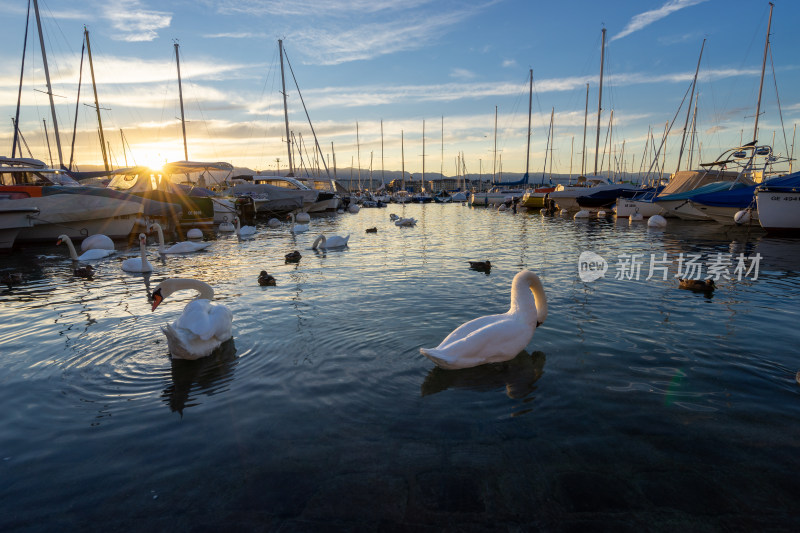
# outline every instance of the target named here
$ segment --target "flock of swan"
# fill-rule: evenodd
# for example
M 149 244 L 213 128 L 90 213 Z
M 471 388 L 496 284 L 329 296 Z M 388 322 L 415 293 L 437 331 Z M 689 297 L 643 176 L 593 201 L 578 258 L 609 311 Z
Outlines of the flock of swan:
M 505 313 L 480 317 L 469 321 L 456 328 L 436 348 L 420 348 L 420 353 L 443 369 L 462 369 L 489 363 L 509 361 L 518 355 L 530 342 L 536 329 L 547 318 L 547 301 L 542 283 L 536 274 L 527 269 L 515 274 L 511 286 L 511 301 L 509 310 Z M 152 293 L 152 312 L 172 293 L 183 290 L 194 290 L 198 293 L 195 299 L 188 303 L 177 320 L 161 328 L 167 339 L 171 358 L 194 360 L 208 356 L 223 343 L 232 337 L 233 312 L 225 305 L 212 303 L 215 290 L 208 284 L 199 280 L 183 278 L 168 278 L 159 283 Z M 71 239 L 63 234 L 57 244 L 66 243 L 73 261 L 82 261 L 103 258 L 115 253 L 113 242 L 105 236 L 96 235 L 86 238 L 82 244 L 83 255 L 78 256 Z M 163 229 L 155 222 L 147 230 L 157 232 L 159 240 L 159 253 L 163 255 L 192 253 L 206 249 L 212 243 L 204 242 L 182 241 L 165 248 Z M 152 272 L 153 268 L 147 258 L 146 234 L 139 233 L 140 256 L 123 260 L 121 268 L 127 272 L 142 273 Z M 321 235 L 313 241 L 312 250 L 325 250 L 347 248 L 350 236 Z M 255 234 L 256 227 L 241 225 L 237 216 L 230 225 L 239 236 Z M 297 224 L 298 217 L 291 215 L 291 233 L 298 233 L 309 230 L 308 224 Z M 414 226 L 417 220 L 411 218 L 402 218 L 393 214 L 389 217 L 399 226 Z M 263 270 L 258 279 L 259 285 L 275 285 L 275 278 Z M 75 276 L 91 277 L 94 269 L 90 265 L 75 270 Z M 470 262 L 472 268 L 488 271 L 491 265 L 487 262 Z M 301 256 L 298 251 L 286 255 L 286 262 L 298 262 Z M 221 226 L 220 231 L 231 231 Z

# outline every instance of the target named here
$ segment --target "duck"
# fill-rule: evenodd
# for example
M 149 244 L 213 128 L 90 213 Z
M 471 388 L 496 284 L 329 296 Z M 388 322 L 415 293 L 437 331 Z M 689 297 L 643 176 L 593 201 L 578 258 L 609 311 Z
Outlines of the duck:
M 247 225 L 245 226 L 241 226 L 239 218 L 235 216 L 234 221 L 236 228 L 236 232 L 239 237 L 246 237 L 253 236 L 256 232 L 256 227 Z
M 679 288 L 695 291 L 704 292 L 708 292 L 713 291 L 716 287 L 714 280 L 709 278 L 705 280 L 679 278 Z
M 419 348 L 422 354 L 442 369 L 455 369 L 468 368 L 490 363 L 509 361 L 517 356 L 529 343 L 537 327 L 545 321 L 548 311 L 546 297 L 543 286 L 538 276 L 530 270 L 523 270 L 514 276 L 511 286 L 511 301 L 509 310 L 505 313 L 480 317 L 464 323 L 452 332 L 435 348 Z
M 112 249 L 111 250 L 107 249 L 96 248 L 90 249 L 78 256 L 71 239 L 67 234 L 63 234 L 58 237 L 57 245 L 64 243 L 66 243 L 69 250 L 70 256 L 73 261 L 81 261 L 98 260 L 109 256 L 115 253 L 116 250 Z
M 273 275 L 268 274 L 266 270 L 262 270 L 259 275 L 258 280 L 259 285 L 264 286 L 276 286 L 276 280 Z
M 104 234 L 96 234 L 86 237 L 81 243 L 81 249 L 83 253 L 91 249 L 96 249 L 115 250 L 115 248 L 113 240 Z
M 232 311 L 224 305 L 211 303 L 214 297 L 214 290 L 210 285 L 199 280 L 188 278 L 167 278 L 157 285 L 152 294 L 152 311 L 156 310 L 163 300 L 175 292 L 183 290 L 195 290 L 199 293 L 197 297 L 186 305 L 181 315 L 175 322 L 162 326 L 162 330 L 166 336 L 171 358 L 194 360 L 208 356 L 224 342 L 232 337 Z
M 92 278 L 94 274 L 94 269 L 90 264 L 85 266 L 74 269 L 73 274 L 76 277 L 86 278 L 88 279 Z
M 295 263 L 299 262 L 302 256 L 301 255 L 299 251 L 295 250 L 295 251 L 285 254 L 285 262 L 290 263 Z
M 296 224 L 296 217 L 294 213 L 291 213 L 287 218 L 291 219 L 292 225 L 290 231 L 293 233 L 301 233 L 309 231 L 309 225 L 305 224 Z
M 157 231 L 159 240 L 159 252 L 161 255 L 172 254 L 181 254 L 197 252 L 206 248 L 213 244 L 210 242 L 201 242 L 185 241 L 179 242 L 165 249 L 164 237 L 162 228 L 159 223 L 152 223 L 148 228 L 148 232 Z
M 146 244 L 146 236 L 143 232 L 139 234 L 140 252 L 140 257 L 136 257 L 125 259 L 122 263 L 121 267 L 124 271 L 131 272 L 137 272 L 144 273 L 153 271 L 153 268 L 147 259 Z
M 347 246 L 350 235 L 349 234 L 345 237 L 337 236 L 335 235 L 328 237 L 324 235 L 319 235 L 312 244 L 312 249 L 316 249 L 319 248 L 324 250 L 336 248 L 342 248 Z
M 0 275 L 0 282 L 4 283 L 10 288 L 14 285 L 22 283 L 24 280 L 24 275 L 20 272 L 7 272 Z
M 471 269 L 476 270 L 483 271 L 487 271 L 491 270 L 491 264 L 489 260 L 485 261 L 468 261 Z
M 364 231 L 367 233 L 377 233 L 377 227 L 371 227 L 373 228 L 368 228 Z

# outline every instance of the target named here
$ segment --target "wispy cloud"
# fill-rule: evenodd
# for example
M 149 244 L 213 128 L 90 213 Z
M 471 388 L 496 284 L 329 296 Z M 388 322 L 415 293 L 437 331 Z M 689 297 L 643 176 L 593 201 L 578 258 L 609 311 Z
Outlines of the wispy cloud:
M 623 30 L 610 40 L 613 41 L 624 37 L 642 29 L 659 20 L 666 17 L 672 13 L 703 2 L 707 0 L 669 0 L 659 8 L 641 13 L 634 16 Z
M 516 60 L 511 59 L 507 59 L 502 62 L 502 66 L 505 68 L 514 67 L 518 66 Z
M 476 74 L 468 69 L 458 68 L 453 68 L 450 73 L 450 77 L 463 80 L 468 80 L 476 78 Z
M 154 40 L 158 35 L 157 31 L 171 26 L 172 13 L 148 9 L 138 0 L 112 0 L 102 6 L 102 16 L 108 20 L 117 32 L 112 38 L 129 42 Z
M 275 16 L 343 16 L 355 14 L 361 15 L 412 9 L 434 3 L 436 0 L 407 0 L 400 2 L 393 0 L 350 0 L 346 3 L 339 0 L 294 0 L 290 1 L 280 0 L 225 0 L 215 3 L 219 11 L 223 13 L 241 13 L 258 16 L 270 15 Z

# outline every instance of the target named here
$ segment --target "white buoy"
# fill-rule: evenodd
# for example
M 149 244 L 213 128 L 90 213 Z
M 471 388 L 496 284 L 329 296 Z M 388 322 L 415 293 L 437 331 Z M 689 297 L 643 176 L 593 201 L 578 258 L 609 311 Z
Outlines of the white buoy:
M 360 208 L 357 204 L 353 203 L 351 203 L 348 207 L 348 211 L 353 214 L 355 214 L 359 212 Z
M 573 218 L 575 219 L 582 218 L 587 218 L 591 215 L 590 214 L 588 210 L 580 210 L 575 214 Z
M 569 212 L 565 209 L 561 209 L 559 213 L 561 215 L 567 215 L 568 213 Z
M 192 228 L 186 233 L 187 238 L 192 239 L 202 239 L 203 237 L 203 233 L 200 229 L 196 228 Z
M 666 227 L 667 223 L 666 219 L 660 215 L 654 215 L 649 218 L 648 223 L 648 227 L 654 227 L 661 228 Z
M 641 213 L 637 211 L 629 216 L 629 222 L 642 221 L 643 217 Z
M 506 205 L 504 204 L 500 204 L 498 211 L 506 211 L 508 209 Z
M 311 218 L 309 214 L 306 212 L 300 212 L 295 215 L 295 221 L 299 223 L 305 223 L 310 222 Z
M 750 211 L 746 209 L 745 210 L 741 210 L 737 212 L 734 216 L 734 220 L 737 225 L 741 225 L 749 223 L 751 219 Z
M 602 210 L 601 210 L 597 212 L 597 216 L 598 218 L 602 218 L 606 217 L 606 211 Z
M 281 223 L 277 218 L 270 218 L 268 221 L 268 226 L 274 228 L 278 227 L 282 224 Z

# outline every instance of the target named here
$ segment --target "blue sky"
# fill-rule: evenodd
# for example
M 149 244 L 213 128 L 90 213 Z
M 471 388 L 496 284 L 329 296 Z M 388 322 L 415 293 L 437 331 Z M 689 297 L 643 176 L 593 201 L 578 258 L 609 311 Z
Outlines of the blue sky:
M 39 0 L 65 160 L 69 158 L 84 24 L 89 29 L 104 129 L 116 166 L 183 160 L 174 41 L 179 42 L 190 160 L 221 160 L 256 169 L 286 169 L 286 156 L 277 39 L 282 38 L 325 157 L 332 166 L 332 144 L 338 169 L 360 164 L 363 172 L 381 169 L 381 124 L 383 120 L 383 166 L 399 170 L 403 133 L 406 171 L 422 171 L 422 130 L 425 126 L 425 171 L 454 175 L 456 154 L 463 152 L 468 172 L 525 172 L 529 68 L 533 69 L 534 85 L 530 172 L 535 177 L 542 175 L 551 114 L 554 110 L 553 173 L 580 173 L 587 82 L 590 86 L 586 156 L 588 174 L 593 171 L 597 118 L 601 28 L 607 31 L 600 146 L 612 146 L 614 157 L 629 170 L 641 169 L 650 128 L 660 140 L 666 121 L 671 121 L 692 81 L 703 39 L 707 39 L 699 71 L 697 130 L 703 160 L 710 160 L 734 143 L 751 141 L 769 9 L 767 1 L 720 0 L 586 1 L 495 0 L 470 2 L 442 0 L 318 0 L 268 1 Z M 792 35 L 800 10 L 799 2 L 776 1 L 771 29 L 772 59 L 767 63 L 759 138 L 782 153 L 791 150 L 793 125 L 799 118 L 797 45 Z M 0 37 L 0 104 L 6 125 L 0 131 L 1 154 L 10 155 L 25 24 L 27 0 L 0 0 L 6 30 Z M 29 31 L 20 125 L 35 158 L 49 159 L 42 120 L 52 129 L 36 28 L 33 19 Z M 81 169 L 102 162 L 93 108 L 79 105 L 74 157 Z M 313 139 L 291 77 L 287 77 L 291 129 L 313 153 Z M 667 142 L 667 170 L 676 166 L 686 107 L 685 103 Z M 85 64 L 81 102 L 91 102 L 88 68 Z M 784 142 L 772 70 L 773 61 L 788 147 Z M 498 114 L 497 157 L 494 148 L 495 106 Z M 611 110 L 614 114 L 610 141 L 607 134 Z M 123 152 L 120 130 L 128 143 Z

